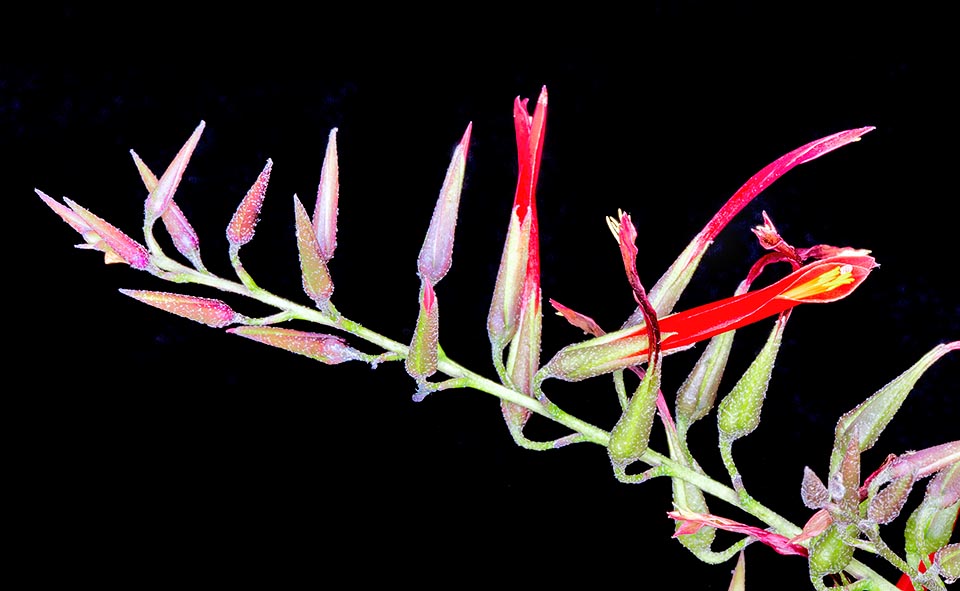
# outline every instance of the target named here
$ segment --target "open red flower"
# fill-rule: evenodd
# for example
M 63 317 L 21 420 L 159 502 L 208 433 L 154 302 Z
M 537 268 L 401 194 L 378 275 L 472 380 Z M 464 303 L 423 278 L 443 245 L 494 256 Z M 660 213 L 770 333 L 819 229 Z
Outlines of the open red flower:
M 769 286 L 660 318 L 661 350 L 663 354 L 681 350 L 717 335 L 781 313 L 801 303 L 826 303 L 842 299 L 854 291 L 877 265 L 867 250 L 846 248 L 833 250 L 829 256 L 803 266 Z M 554 377 L 569 381 L 576 381 L 643 363 L 648 360 L 650 345 L 645 325 L 641 324 L 563 348 L 542 370 L 544 377 Z

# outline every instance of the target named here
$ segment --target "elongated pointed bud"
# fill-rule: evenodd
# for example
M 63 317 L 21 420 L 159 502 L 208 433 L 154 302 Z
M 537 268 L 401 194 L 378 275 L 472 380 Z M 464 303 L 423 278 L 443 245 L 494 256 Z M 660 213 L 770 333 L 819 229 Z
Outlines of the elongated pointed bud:
M 228 333 L 235 334 L 265 344 L 299 354 L 324 363 L 331 365 L 353 360 L 372 362 L 376 357 L 364 354 L 348 346 L 343 339 L 331 335 L 305 332 L 296 330 L 276 327 L 242 326 L 226 330 Z
M 656 400 L 660 385 L 660 364 L 651 364 L 635 393 L 611 433 L 608 451 L 612 463 L 616 466 L 623 466 L 638 459 L 647 450 L 656 409 Z
M 156 291 L 132 290 L 121 289 L 120 292 L 143 303 L 188 319 L 217 328 L 227 326 L 237 321 L 237 316 L 228 304 L 220 300 Z
M 938 568 L 942 576 L 947 584 L 951 584 L 960 578 L 960 544 L 955 543 L 946 546 L 937 552 L 934 559 L 934 563 Z
M 166 210 L 180 182 L 185 169 L 205 127 L 205 123 L 202 120 L 175 157 L 146 199 L 145 206 L 145 226 L 150 227 Z
M 452 264 L 452 254 L 461 192 L 464 178 L 467 154 L 472 126 L 470 122 L 451 159 L 432 217 L 427 233 L 418 258 L 418 269 L 422 277 L 435 286 L 449 270 Z
M 321 310 L 327 309 L 334 287 L 325 260 L 321 252 L 308 215 L 304 207 L 296 195 L 294 195 L 296 234 L 302 274 L 302 282 L 304 290 Z
M 267 187 L 272 167 L 272 160 L 268 159 L 265 166 L 238 207 L 229 224 L 226 233 L 231 246 L 238 247 L 247 243 L 253 238 Z
M 539 374 L 544 378 L 553 378 L 573 382 L 593 377 L 640 364 L 646 361 L 649 348 L 649 340 L 645 331 L 640 331 L 633 327 L 628 328 L 565 347 L 556 353 L 553 358 L 542 367 Z
M 199 249 L 199 237 L 186 217 L 175 201 L 171 199 L 161 217 L 166 229 L 172 240 L 176 249 L 193 264 L 195 268 L 201 270 L 205 268 L 202 262 Z M 148 192 L 153 192 L 159 184 L 158 179 L 134 151 L 130 150 L 132 156 L 140 174 L 142 180 Z
M 737 563 L 733 572 L 731 582 L 728 588 L 728 591 L 746 591 L 745 564 L 745 556 L 743 551 L 740 551 L 738 558 Z
M 545 125 L 548 97 L 546 87 L 542 87 L 533 116 L 528 114 L 527 99 L 516 98 L 513 111 L 518 155 L 518 180 L 508 230 L 487 322 L 488 334 L 495 360 L 499 359 L 503 350 L 513 339 L 521 321 L 522 309 L 527 306 L 533 296 L 534 285 L 539 296 L 540 273 L 538 221 L 536 207 L 536 191 L 545 134 Z
M 940 472 L 928 483 L 924 499 L 909 517 L 905 529 L 905 547 L 908 564 L 917 564 L 950 542 L 960 511 L 960 464 L 954 464 Z
M 830 472 L 828 479 L 828 490 L 834 504 L 830 506 L 831 515 L 835 523 L 846 525 L 850 523 L 850 516 L 856 514 L 860 499 L 859 489 L 861 458 L 856 436 L 847 437 L 846 451 L 836 470 Z
M 805 506 L 811 509 L 820 509 L 826 506 L 830 501 L 830 495 L 827 488 L 809 467 L 805 467 L 801 490 L 801 497 Z
M 337 127 L 330 131 L 323 163 L 313 220 L 313 225 L 323 260 L 328 261 L 333 257 L 337 243 L 336 239 L 339 190 L 337 142 L 336 144 Z
M 104 260 L 105 264 L 125 263 L 126 261 L 121 257 L 91 228 L 87 222 L 70 208 L 56 201 L 39 189 L 34 190 L 44 203 L 56 213 L 69 225 L 83 237 L 84 244 L 76 245 L 77 248 L 98 250 L 104 254 Z
M 914 477 L 907 475 L 892 481 L 869 501 L 867 508 L 867 519 L 879 524 L 886 524 L 898 517 L 914 484 Z
M 677 423 L 687 426 L 707 415 L 713 408 L 734 339 L 735 331 L 730 331 L 712 338 L 678 392 L 676 405 Z
M 495 285 L 487 322 L 487 329 L 495 357 L 498 357 L 516 333 L 519 317 L 519 304 L 527 268 L 529 241 L 532 219 L 528 214 L 522 223 L 520 215 L 515 212 L 511 217 Z
M 718 425 L 721 435 L 730 440 L 738 439 L 754 431 L 759 423 L 763 403 L 788 316 L 781 315 L 763 348 L 731 391 L 721 402 L 718 408 Z
M 67 198 L 63 200 L 77 216 L 98 236 L 103 240 L 110 249 L 126 263 L 137 270 L 146 270 L 151 267 L 150 256 L 146 248 L 109 223 Z
M 710 512 L 705 496 L 700 488 L 678 478 L 671 479 L 674 506 L 683 510 L 701 514 L 709 514 Z M 716 562 L 711 546 L 716 536 L 716 528 L 705 526 L 695 532 L 685 535 L 675 536 L 682 545 L 703 561 Z M 679 520 L 675 526 L 675 532 L 684 525 Z M 696 464 L 688 458 L 689 464 Z
M 438 346 L 439 312 L 435 292 L 429 281 L 424 280 L 421 285 L 420 300 L 420 309 L 414 334 L 405 363 L 407 373 L 419 381 L 424 380 L 436 372 L 438 361 Z
M 915 384 L 936 361 L 949 352 L 960 349 L 960 340 L 936 346 L 909 369 L 882 388 L 865 401 L 841 417 L 836 428 L 835 444 L 831 458 L 831 473 L 840 461 L 845 449 L 840 443 L 855 429 L 859 435 L 859 447 L 861 452 L 871 448 L 899 409 Z

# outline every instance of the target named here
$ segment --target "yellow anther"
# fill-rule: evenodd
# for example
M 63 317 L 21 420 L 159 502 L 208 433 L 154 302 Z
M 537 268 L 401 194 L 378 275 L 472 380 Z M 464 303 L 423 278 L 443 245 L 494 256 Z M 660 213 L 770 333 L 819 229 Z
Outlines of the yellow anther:
M 813 279 L 793 287 L 782 294 L 778 297 L 801 301 L 805 299 L 831 291 L 837 288 L 854 282 L 851 265 L 847 264 L 843 265 L 838 265 L 823 273 Z

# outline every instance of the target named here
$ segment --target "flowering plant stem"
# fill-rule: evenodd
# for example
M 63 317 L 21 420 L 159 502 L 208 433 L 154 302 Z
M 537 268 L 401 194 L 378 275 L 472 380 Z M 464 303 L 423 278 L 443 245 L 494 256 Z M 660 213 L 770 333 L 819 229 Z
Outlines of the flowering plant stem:
M 393 340 L 341 315 L 331 306 L 328 314 L 296 303 L 258 287 L 254 289 L 244 284 L 220 277 L 208 271 L 199 271 L 186 266 L 164 255 L 157 245 L 156 251 L 151 248 L 156 266 L 164 273 L 163 278 L 179 283 L 193 283 L 248 297 L 279 309 L 279 313 L 270 317 L 267 323 L 291 319 L 299 319 L 339 329 L 396 354 L 392 359 L 403 359 L 409 350 L 408 346 Z M 582 440 L 606 447 L 610 440 L 609 432 L 571 415 L 552 402 L 542 403 L 536 399 L 480 375 L 449 358 L 441 350 L 438 371 L 456 380 L 450 386 L 467 387 L 490 394 L 508 402 L 522 406 L 533 412 L 567 427 L 580 434 Z M 791 537 L 798 535 L 802 529 L 754 499 L 743 499 L 735 490 L 648 447 L 639 460 L 650 466 L 659 468 L 656 475 L 680 479 L 727 503 L 736 506 L 772 527 L 778 533 Z M 892 591 L 897 589 L 862 562 L 854 560 L 845 570 L 854 575 L 872 581 L 874 589 Z
M 531 116 L 525 100 L 516 99 L 514 109 L 520 175 L 486 326 L 499 382 L 480 375 L 448 357 L 439 343 L 440 307 L 436 287 L 451 268 L 454 234 L 472 126 L 468 125 L 453 155 L 417 264 L 420 281 L 418 318 L 409 344 L 398 342 L 343 316 L 330 300 L 335 289 L 328 265 L 336 246 L 336 221 L 339 190 L 335 130 L 331 132 L 312 222 L 298 196 L 293 197 L 302 287 L 315 306 L 308 307 L 276 295 L 258 285 L 241 263 L 241 248 L 253 238 L 273 164 L 269 159 L 228 224 L 229 260 L 237 281 L 207 271 L 200 258 L 199 239 L 172 197 L 205 124 L 201 123 L 159 180 L 134 153 L 133 157 L 148 191 L 143 228 L 145 246 L 68 198 L 61 204 L 37 189 L 38 196 L 85 239 L 81 247 L 101 251 L 107 264 L 122 262 L 171 282 L 201 285 L 261 302 L 277 311 L 259 318 L 244 317 L 221 300 L 157 291 L 121 290 L 123 294 L 176 315 L 329 364 L 359 359 L 372 365 L 399 361 L 417 385 L 414 401 L 446 389 L 471 388 L 497 397 L 510 434 L 520 447 L 542 451 L 588 441 L 606 449 L 616 479 L 638 484 L 661 476 L 671 479 L 675 535 L 696 557 L 710 564 L 722 563 L 756 540 L 783 554 L 807 557 L 812 586 L 825 590 L 828 575 L 848 589 L 897 589 L 852 555 L 856 549 L 880 556 L 914 582 L 932 589 L 944 589 L 939 577 L 956 578 L 957 547 L 947 543 L 960 507 L 960 440 L 888 458 L 884 465 L 860 484 L 861 453 L 872 447 L 923 372 L 947 352 L 960 350 L 960 341 L 940 345 L 896 379 L 842 417 L 837 427 L 827 486 L 807 467 L 801 489 L 804 505 L 817 511 L 802 529 L 747 494 L 733 457 L 733 443 L 756 430 L 786 323 L 797 304 L 834 302 L 849 296 L 878 265 L 868 250 L 820 245 L 798 249 L 785 242 L 768 216 L 753 231 L 767 253 L 757 260 L 733 296 L 678 312 L 672 310 L 715 236 L 752 198 L 789 169 L 857 140 L 872 127 L 848 130 L 811 142 L 779 158 L 748 180 L 696 237 L 648 294 L 638 273 L 637 229 L 626 212 L 607 222 L 617 242 L 637 310 L 619 330 L 607 332 L 589 317 L 550 299 L 555 311 L 592 338 L 565 346 L 541 365 L 542 300 L 535 192 L 543 147 L 547 102 L 545 87 Z M 736 329 L 777 316 L 769 340 L 731 391 L 716 405 L 720 454 L 733 487 L 705 475 L 687 446 L 688 427 L 712 411 Z M 548 398 L 542 386 L 548 378 L 574 382 L 611 373 L 622 414 L 610 432 L 566 412 Z M 915 481 L 933 474 L 924 503 L 911 519 L 906 562 L 880 537 L 879 526 L 897 517 Z M 679 392 L 673 413 L 662 392 L 662 357 L 709 339 L 709 344 Z M 305 321 L 346 333 L 379 348 L 377 355 L 357 351 L 343 337 L 272 326 L 292 320 Z M 524 435 L 524 426 L 534 413 L 573 431 L 553 441 L 534 441 Z M 760 520 L 768 529 L 741 523 L 709 511 L 705 492 Z M 793 271 L 765 287 L 751 291 L 751 284 L 769 264 L 786 262 Z M 189 267 L 165 254 L 152 229 L 161 218 L 176 249 L 193 264 Z M 656 416 L 664 424 L 669 454 L 648 447 Z M 745 535 L 725 551 L 712 548 L 716 528 Z M 622 376 L 628 368 L 641 380 L 631 395 Z M 931 555 L 930 570 L 922 574 L 911 565 Z M 638 462 L 650 467 L 643 472 L 631 467 Z M 556 521 L 572 524 L 562 513 Z

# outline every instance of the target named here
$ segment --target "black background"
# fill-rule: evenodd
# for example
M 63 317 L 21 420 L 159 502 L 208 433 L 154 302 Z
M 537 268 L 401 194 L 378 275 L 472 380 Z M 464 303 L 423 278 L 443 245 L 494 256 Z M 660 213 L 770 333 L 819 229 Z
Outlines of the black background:
M 706 568 L 671 540 L 669 482 L 624 486 L 613 479 L 604 450 L 588 444 L 540 454 L 513 446 L 494 398 L 472 391 L 448 391 L 413 404 L 414 385 L 399 365 L 327 367 L 155 311 L 117 293 L 116 288 L 163 289 L 213 296 L 213 291 L 168 284 L 72 247 L 79 238 L 37 199 L 32 188 L 69 197 L 137 237 L 145 194 L 127 151 L 132 148 L 159 174 L 202 118 L 207 127 L 176 198 L 198 231 L 207 267 L 228 277 L 224 225 L 269 156 L 275 167 L 255 240 L 243 249 L 244 264 L 262 287 L 302 302 L 290 196 L 297 192 L 312 210 L 327 132 L 338 126 L 341 191 L 334 302 L 344 314 L 396 340 L 408 342 L 417 310 L 416 258 L 452 149 L 470 120 L 474 125 L 452 271 L 440 284 L 441 342 L 451 357 L 491 377 L 485 319 L 516 181 L 512 99 L 549 87 L 550 103 L 538 194 L 544 293 L 615 328 L 633 308 L 618 254 L 602 218 L 624 207 L 639 227 L 639 274 L 649 287 L 730 194 L 761 167 L 799 145 L 841 130 L 875 124 L 864 140 L 795 169 L 768 189 L 721 234 L 680 303 L 681 309 L 729 295 L 761 252 L 749 230 L 767 210 L 785 237 L 798 246 L 823 243 L 872 249 L 881 266 L 854 295 L 833 305 L 799 307 L 788 326 L 759 430 L 734 447 L 748 490 L 797 524 L 810 516 L 798 497 L 803 465 L 825 476 L 835 420 L 940 343 L 960 338 L 960 306 L 955 294 L 956 96 L 952 88 L 958 62 L 935 44 L 937 15 L 883 15 L 888 29 L 818 14 L 796 39 L 780 38 L 778 27 L 799 24 L 742 2 L 719 11 L 690 3 L 655 3 L 633 24 L 607 13 L 546 33 L 543 8 L 505 12 L 499 27 L 467 29 L 456 19 L 434 27 L 410 14 L 377 14 L 378 28 L 355 16 L 312 18 L 275 7 L 227 18 L 161 11 L 111 27 L 112 12 L 62 7 L 18 22 L 36 33 L 0 62 L 0 132 L 6 213 L 7 395 L 13 401 L 10 485 L 23 492 L 24 548 L 44 563 L 37 577 L 60 575 L 120 583 L 179 580 L 193 568 L 203 582 L 254 581 L 273 587 L 303 577 L 318 582 L 346 575 L 354 581 L 542 585 L 592 578 L 595 583 L 672 581 L 681 588 L 727 589 L 730 565 Z M 956 353 L 929 370 L 864 464 L 871 470 L 887 455 L 957 438 Z M 615 397 L 607 379 L 549 385 L 550 395 L 563 407 L 608 429 L 616 419 Z M 748 551 L 748 588 L 805 588 L 805 563 L 758 546 Z M 723 390 L 744 370 L 771 326 L 768 321 L 740 331 Z M 693 429 L 691 445 L 706 469 L 722 480 L 712 416 Z M 546 310 L 542 359 L 581 335 Z M 666 358 L 664 388 L 669 400 L 697 356 L 695 350 Z M 230 298 L 237 310 L 256 316 L 269 310 Z M 715 513 L 750 520 L 716 500 Z M 534 421 L 531 434 L 558 435 L 551 427 Z

